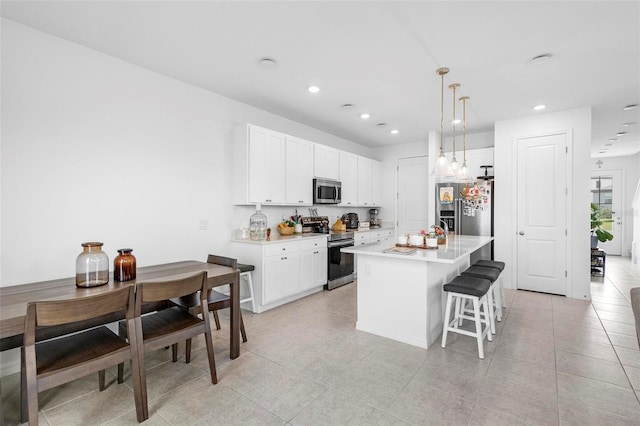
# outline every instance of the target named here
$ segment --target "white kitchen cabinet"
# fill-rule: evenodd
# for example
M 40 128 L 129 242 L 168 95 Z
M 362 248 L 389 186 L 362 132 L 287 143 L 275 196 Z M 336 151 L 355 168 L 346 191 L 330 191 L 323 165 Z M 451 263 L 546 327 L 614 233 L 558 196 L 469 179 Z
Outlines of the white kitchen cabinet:
M 237 128 L 233 154 L 233 171 L 234 175 L 232 190 L 234 204 L 251 204 L 255 203 L 270 204 L 285 204 L 285 135 L 271 130 L 248 124 Z
M 321 290 L 327 281 L 327 236 L 314 236 L 312 237 L 288 237 L 280 241 L 275 240 L 270 242 L 256 242 L 248 240 L 232 240 L 231 249 L 231 256 L 237 258 L 239 262 L 256 266 L 252 276 L 257 314 Z
M 322 145 L 314 144 L 314 177 L 337 180 L 339 179 L 339 155 L 340 151 L 336 149 Z
M 300 257 L 301 273 L 301 290 L 305 290 L 324 285 L 327 283 L 327 272 L 328 274 L 327 259 L 328 251 L 326 241 L 319 239 L 308 241 L 302 241 Z
M 373 185 L 372 184 L 373 164 L 373 160 L 368 158 L 357 156 L 357 205 L 365 207 L 369 207 L 373 205 L 372 196 Z
M 381 204 L 381 197 L 382 175 L 382 164 L 380 161 L 372 160 L 372 180 L 371 178 L 372 186 L 372 206 L 379 207 Z
M 371 241 L 371 232 L 369 231 L 356 231 L 354 235 L 354 245 L 362 245 L 369 244 Z
M 299 275 L 300 271 L 300 252 L 276 255 L 265 257 L 263 262 L 265 284 L 263 287 L 263 302 L 266 304 L 273 302 L 294 294 L 298 292 L 300 287 Z
M 358 202 L 358 156 L 353 154 L 341 151 L 339 157 L 339 169 L 340 173 L 339 177 L 342 185 L 342 200 L 340 204 L 342 206 L 356 206 Z
M 301 205 L 312 205 L 313 201 L 313 192 L 312 188 L 314 159 L 314 143 L 290 136 L 286 136 L 286 168 L 285 177 L 286 181 L 285 192 L 285 201 L 288 204 Z

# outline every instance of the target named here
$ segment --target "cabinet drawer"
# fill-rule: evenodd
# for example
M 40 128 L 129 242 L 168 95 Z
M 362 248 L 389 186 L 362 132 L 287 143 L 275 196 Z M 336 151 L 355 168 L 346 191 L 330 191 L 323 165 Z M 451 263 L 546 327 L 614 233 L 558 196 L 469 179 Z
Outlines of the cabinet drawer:
M 354 236 L 354 238 L 356 242 L 361 241 L 366 241 L 370 239 L 370 232 L 356 232 Z
M 318 248 L 326 248 L 327 246 L 327 240 L 324 238 L 313 238 L 309 239 L 303 239 L 300 243 L 300 249 L 303 250 Z
M 286 243 L 270 244 L 264 247 L 264 256 L 270 256 L 282 254 L 288 254 L 300 251 L 300 247 L 298 242 L 290 242 Z
M 382 231 L 371 231 L 370 234 L 371 236 L 369 237 L 373 240 L 378 240 L 382 238 L 384 234 L 384 232 Z

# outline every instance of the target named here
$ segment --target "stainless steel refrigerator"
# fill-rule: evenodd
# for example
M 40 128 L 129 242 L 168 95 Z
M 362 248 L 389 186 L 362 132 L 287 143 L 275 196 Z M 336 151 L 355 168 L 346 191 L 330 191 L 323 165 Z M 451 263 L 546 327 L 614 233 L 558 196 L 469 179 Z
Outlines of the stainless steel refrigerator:
M 494 180 L 479 180 L 473 183 L 439 183 L 436 187 L 436 221 L 442 226 L 446 224 L 450 232 L 460 235 L 494 236 L 493 204 L 494 200 Z M 493 242 L 471 256 L 472 263 L 480 259 L 493 259 Z

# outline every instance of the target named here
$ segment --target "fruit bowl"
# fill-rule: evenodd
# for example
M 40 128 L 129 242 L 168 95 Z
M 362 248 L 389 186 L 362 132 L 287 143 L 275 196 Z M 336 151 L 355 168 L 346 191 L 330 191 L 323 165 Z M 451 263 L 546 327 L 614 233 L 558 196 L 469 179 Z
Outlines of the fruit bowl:
M 295 227 L 281 227 L 277 229 L 280 235 L 292 235 L 294 232 L 295 231 Z

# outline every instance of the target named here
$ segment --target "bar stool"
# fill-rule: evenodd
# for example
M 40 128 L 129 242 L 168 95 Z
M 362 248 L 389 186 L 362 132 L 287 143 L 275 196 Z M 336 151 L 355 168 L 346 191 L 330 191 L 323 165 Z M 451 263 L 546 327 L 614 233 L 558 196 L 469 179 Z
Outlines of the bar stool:
M 498 261 L 492 260 L 479 260 L 473 264 L 476 266 L 491 267 L 497 269 L 502 273 L 506 265 L 505 262 Z M 499 306 L 506 308 L 506 302 L 504 288 L 504 284 L 502 280 L 502 275 L 501 273 L 497 281 L 499 287 L 499 291 L 496 296 L 500 298 Z M 500 310 L 500 317 L 502 313 Z
M 460 274 L 466 276 L 486 279 L 491 282 L 491 287 L 488 295 L 489 309 L 491 328 L 492 333 L 495 334 L 496 332 L 495 320 L 502 321 L 502 308 L 499 285 L 497 281 L 500 275 L 500 271 L 498 269 L 490 267 L 478 266 L 474 265 L 469 268 Z
M 240 300 L 240 303 L 251 302 L 251 309 L 254 314 L 256 312 L 253 287 L 252 280 L 252 275 L 251 271 L 255 270 L 254 265 L 244 264 L 237 264 L 237 267 L 240 271 L 240 279 L 245 278 L 248 286 L 248 297 Z
M 443 290 L 448 293 L 443 324 L 443 330 L 441 347 L 445 349 L 448 332 L 458 333 L 476 338 L 478 349 L 480 359 L 484 359 L 484 353 L 483 342 L 485 337 L 492 342 L 489 307 L 488 299 L 487 295 L 491 286 L 491 282 L 486 279 L 467 276 L 459 276 L 443 286 Z M 475 332 L 462 329 L 460 327 L 465 319 L 475 321 Z M 473 305 L 472 315 L 468 315 L 464 308 L 464 304 L 468 300 L 472 301 Z M 455 300 L 454 319 L 450 321 L 452 304 Z M 481 305 L 484 312 L 483 315 L 480 310 Z M 485 323 L 484 330 L 481 323 Z

